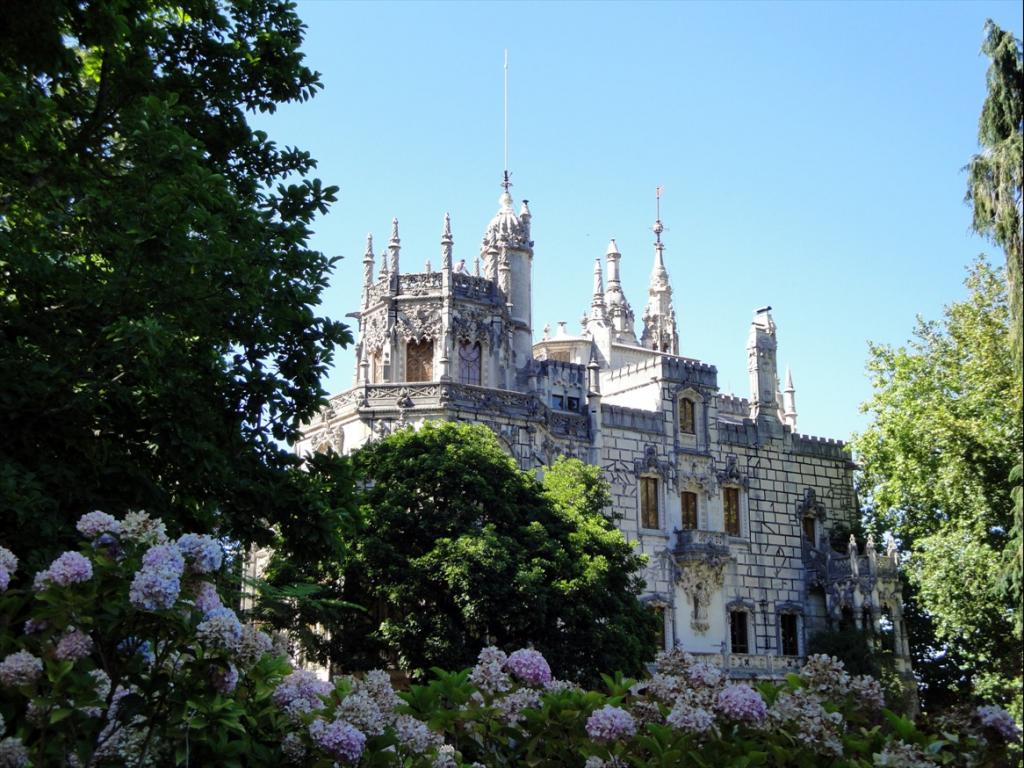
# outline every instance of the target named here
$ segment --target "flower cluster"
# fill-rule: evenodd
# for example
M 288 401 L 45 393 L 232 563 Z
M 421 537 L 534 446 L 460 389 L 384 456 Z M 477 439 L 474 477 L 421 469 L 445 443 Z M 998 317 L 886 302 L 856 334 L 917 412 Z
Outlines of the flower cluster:
M 171 608 L 179 596 L 181 585 L 180 580 L 184 570 L 184 560 L 178 547 L 173 544 L 155 544 L 148 549 L 142 560 L 142 568 L 136 573 L 130 588 L 129 596 L 131 604 L 137 608 L 149 611 L 163 610 Z
M 106 533 L 118 535 L 122 532 L 122 525 L 117 519 L 106 513 L 99 511 L 95 511 L 83 515 L 76 524 L 77 530 L 88 539 L 94 539 Z
M 493 646 L 489 646 L 482 649 L 479 654 L 477 663 L 471 671 L 470 680 L 480 691 L 491 695 L 509 690 L 511 686 L 511 680 L 504 670 L 508 659 L 505 653 Z
M 543 655 L 535 650 L 523 648 L 515 651 L 506 659 L 505 668 L 517 678 L 530 685 L 541 686 L 551 681 L 552 677 L 550 667 Z
M 10 550 L 0 546 L 0 594 L 4 593 L 8 588 L 11 578 L 17 569 L 18 559 Z
M 146 513 L 142 511 L 134 511 L 126 514 L 122 522 L 122 533 L 126 539 L 137 544 L 148 545 L 164 544 L 168 541 L 165 524 L 161 520 L 152 518 Z
M 666 719 L 669 724 L 678 729 L 687 732 L 697 734 L 704 734 L 713 728 L 715 721 L 713 713 L 701 707 L 693 706 L 681 698 L 676 704 Z
M 305 713 L 319 709 L 323 707 L 322 697 L 329 695 L 332 689 L 330 684 L 318 678 L 315 673 L 307 670 L 297 670 L 286 677 L 277 687 L 272 697 L 274 702 L 293 718 Z
M 221 567 L 223 559 L 223 549 L 221 545 L 214 537 L 207 535 L 187 533 L 180 537 L 177 542 L 178 547 L 188 561 L 190 570 L 196 573 L 205 574 L 218 571 Z
M 843 718 L 840 713 L 826 711 L 820 698 L 814 693 L 804 688 L 793 691 L 781 691 L 768 711 L 769 720 L 773 725 L 784 728 L 799 741 L 818 754 L 834 757 L 841 756 L 843 748 L 841 738 Z
M 39 589 L 52 585 L 63 587 L 85 582 L 92 578 L 93 570 L 91 561 L 79 552 L 68 551 L 56 558 L 47 569 L 36 574 L 35 585 Z
M 64 634 L 58 643 L 55 652 L 56 659 L 76 661 L 89 656 L 93 649 L 93 642 L 90 636 L 84 632 L 74 629 Z
M 7 656 L 0 664 L 0 684 L 9 687 L 16 687 L 33 684 L 41 676 L 43 669 L 43 664 L 41 660 L 27 651 L 19 651 Z
M 844 667 L 843 662 L 833 657 L 823 654 L 816 654 L 808 657 L 806 662 L 800 672 L 800 677 L 809 689 L 821 695 L 840 698 L 846 695 L 849 690 L 850 678 Z
M 214 688 L 219 692 L 223 694 L 231 694 L 237 686 L 239 679 L 239 673 L 235 665 L 229 663 L 226 668 L 215 668 L 211 675 L 211 682 Z
M 195 590 L 194 603 L 196 608 L 201 614 L 205 615 L 218 608 L 222 607 L 222 602 L 214 584 L 206 581 L 201 581 L 197 586 Z
M 325 752 L 334 759 L 354 763 L 361 757 L 365 747 L 366 736 L 356 728 L 343 720 L 336 720 L 328 724 L 323 720 L 318 718 L 309 725 L 309 733 L 314 742 Z
M 993 730 L 1006 742 L 1015 742 L 1020 738 L 1021 732 L 1010 713 L 998 706 L 981 706 L 976 709 L 976 714 L 982 726 Z
M 715 705 L 718 712 L 729 719 L 754 725 L 761 723 L 767 715 L 767 707 L 764 700 L 758 692 L 746 684 L 734 684 L 726 687 L 718 694 Z
M 29 760 L 28 751 L 20 738 L 14 737 L 0 739 L 0 766 L 7 768 L 22 768 L 30 764 Z
M 633 717 L 623 709 L 615 706 L 606 705 L 600 709 L 594 711 L 587 720 L 585 728 L 589 737 L 598 742 L 608 742 L 633 736 L 636 732 L 636 723 Z
M 413 754 L 423 754 L 432 748 L 441 746 L 442 739 L 439 734 L 433 731 L 423 722 L 407 715 L 401 715 L 395 720 L 394 727 L 396 736 L 402 748 L 407 752 Z
M 235 613 L 232 609 L 225 607 L 219 607 L 208 612 L 196 628 L 196 637 L 207 649 L 219 649 L 233 651 L 238 648 L 243 634 L 242 626 Z

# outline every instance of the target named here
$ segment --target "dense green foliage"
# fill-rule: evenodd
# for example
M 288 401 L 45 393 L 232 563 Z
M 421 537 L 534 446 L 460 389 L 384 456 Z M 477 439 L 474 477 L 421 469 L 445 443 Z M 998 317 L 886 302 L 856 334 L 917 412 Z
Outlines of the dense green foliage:
M 172 529 L 214 530 L 243 542 L 275 543 L 301 559 L 336 555 L 340 512 L 319 500 L 316 478 L 296 470 L 296 459 L 278 442 L 295 440 L 299 424 L 323 402 L 320 382 L 336 346 L 351 340 L 345 326 L 314 313 L 333 261 L 308 247 L 311 220 L 334 200 L 335 189 L 308 177 L 315 163 L 305 151 L 280 147 L 247 124 L 247 113 L 273 111 L 278 103 L 309 99 L 320 86 L 317 75 L 301 63 L 302 24 L 284 0 L 81 0 L 27 0 L 5 3 L 0 19 L 0 435 L 0 526 L 15 552 L 41 562 L 67 540 L 73 519 L 90 509 L 147 509 L 165 518 Z
M 973 228 L 1004 249 L 1010 308 L 1010 328 L 1009 341 L 1018 376 L 1024 376 L 1024 260 L 1022 206 L 1022 188 L 1024 184 L 1024 59 L 1021 42 L 989 20 L 985 26 L 986 39 L 981 50 L 992 60 L 987 75 L 988 92 L 979 121 L 979 144 L 983 150 L 968 164 L 969 180 L 967 199 L 973 206 Z M 1010 539 L 1004 551 L 1002 567 L 1004 582 L 1017 604 L 1024 602 L 1024 457 L 1015 464 L 1009 479 L 1013 489 L 1015 508 Z M 1022 614 L 1018 613 L 1017 632 L 1024 632 Z M 1018 413 L 1024 419 L 1024 402 L 1018 402 Z
M 545 653 L 558 674 L 580 680 L 600 668 L 637 673 L 655 654 L 655 616 L 637 600 L 641 585 L 636 573 L 643 562 L 607 516 L 608 490 L 597 469 L 575 461 L 561 461 L 547 470 L 543 485 L 518 468 L 486 427 L 430 422 L 418 431 L 407 429 L 361 449 L 352 457 L 361 484 L 359 525 L 346 535 L 348 554 L 341 576 L 341 598 L 366 609 L 350 611 L 330 632 L 346 668 L 369 669 L 386 661 L 418 675 L 433 666 L 456 668 L 470 663 L 485 644 L 507 647 L 532 644 Z
M 1006 351 L 1009 320 L 1005 283 L 1000 273 L 980 261 L 968 275 L 969 299 L 947 306 L 943 322 L 920 322 L 908 347 L 872 346 L 869 365 L 876 394 L 864 407 L 872 414 L 872 425 L 853 442 L 863 470 L 862 486 L 871 506 L 868 523 L 877 532 L 892 530 L 910 556 L 905 566 L 911 583 L 910 600 L 927 620 L 909 628 L 917 669 L 932 689 L 925 691 L 941 698 L 948 685 L 1010 702 L 1020 711 L 1021 639 L 1013 628 L 1022 606 L 1000 586 L 1001 559 L 1013 520 L 1013 502 L 1007 478 L 1022 449 L 1022 429 L 1018 407 L 1022 383 Z M 947 651 L 960 667 L 960 680 L 929 679 L 935 651 Z

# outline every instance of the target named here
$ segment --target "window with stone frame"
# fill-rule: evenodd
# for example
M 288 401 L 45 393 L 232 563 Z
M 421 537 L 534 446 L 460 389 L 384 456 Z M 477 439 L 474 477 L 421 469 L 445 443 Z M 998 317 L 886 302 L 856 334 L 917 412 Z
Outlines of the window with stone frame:
M 681 494 L 681 513 L 682 529 L 687 530 L 693 530 L 698 528 L 698 497 L 696 493 L 689 491 L 683 491 Z
M 640 506 L 641 528 L 656 529 L 660 528 L 659 499 L 658 479 L 651 477 L 640 477 Z
M 739 489 L 735 487 L 725 487 L 723 490 L 723 502 L 725 530 L 727 534 L 734 536 L 741 536 L 740 508 L 740 498 Z
M 459 369 L 458 379 L 460 384 L 474 385 L 479 386 L 481 382 L 481 366 L 482 348 L 480 343 L 464 340 L 459 343 L 458 351 Z
M 383 351 L 379 350 L 370 354 L 370 379 L 371 383 L 384 383 Z
M 748 633 L 749 615 L 747 611 L 743 610 L 734 610 L 729 612 L 730 648 L 731 653 L 738 654 L 746 654 L 750 653 L 749 635 Z
M 817 546 L 816 523 L 815 515 L 808 515 L 803 518 L 802 525 L 802 529 L 804 540 L 806 541 L 813 547 Z
M 682 398 L 679 402 L 679 428 L 681 433 L 696 435 L 695 402 L 689 398 Z
M 781 654 L 789 656 L 800 656 L 799 641 L 799 616 L 795 613 L 784 613 L 779 615 Z
M 659 649 L 665 650 L 667 647 L 667 637 L 665 619 L 665 608 L 662 606 L 655 606 L 653 609 L 657 619 L 657 623 L 655 631 L 655 638 Z
M 406 344 L 406 382 L 427 382 L 433 380 L 433 343 L 430 339 L 418 342 L 411 341 Z

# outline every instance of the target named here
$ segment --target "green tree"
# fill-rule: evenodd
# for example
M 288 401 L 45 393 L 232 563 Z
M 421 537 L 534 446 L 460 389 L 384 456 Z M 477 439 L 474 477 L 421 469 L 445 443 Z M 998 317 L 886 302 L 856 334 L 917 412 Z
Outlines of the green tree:
M 877 533 L 890 529 L 910 554 L 906 568 L 917 605 L 928 617 L 935 635 L 922 631 L 923 623 L 910 630 L 919 664 L 929 664 L 920 649 L 945 649 L 960 662 L 963 678 L 977 693 L 1007 700 L 1014 695 L 1020 712 L 1021 641 L 1013 626 L 1021 607 L 1000 587 L 999 564 L 1013 520 L 1012 500 L 1006 477 L 1022 451 L 1022 429 L 1017 407 L 1022 383 L 1006 352 L 1009 318 L 1005 281 L 981 259 L 968 275 L 969 299 L 946 307 L 943 322 L 920 322 L 908 347 L 872 346 L 869 362 L 875 393 L 864 409 L 872 414 L 872 426 L 853 440 L 870 506 L 868 525 Z M 940 699 L 945 693 L 933 685 L 932 694 Z
M 1006 272 L 1010 302 L 1011 331 L 1009 341 L 1018 376 L 1024 375 L 1024 309 L 1021 304 L 1024 299 L 1024 248 L 1022 244 L 1022 187 L 1024 183 L 1024 58 L 1020 41 L 988 19 L 982 51 L 992 60 L 987 75 L 988 92 L 980 115 L 978 139 L 982 150 L 967 166 L 969 180 L 966 198 L 973 206 L 973 229 L 1004 249 L 1006 257 Z M 1020 460 L 1012 470 L 1010 481 L 1013 487 L 1015 509 L 1012 533 L 1003 554 L 1003 571 L 1006 584 L 1017 603 L 1024 602 L 1024 488 L 1021 484 L 1024 466 Z M 1018 402 L 1019 417 L 1024 417 L 1024 404 Z M 1017 632 L 1024 630 L 1024 624 L 1018 619 Z
M 420 676 L 430 666 L 461 667 L 472 665 L 481 647 L 492 643 L 508 650 L 531 644 L 546 655 L 556 674 L 584 680 L 600 669 L 638 674 L 655 653 L 655 616 L 637 600 L 641 585 L 636 573 L 643 562 L 606 514 L 608 492 L 598 470 L 575 461 L 562 461 L 547 470 L 544 485 L 519 469 L 486 427 L 432 422 L 418 431 L 407 429 L 363 448 L 352 456 L 363 491 L 359 526 L 346 539 L 348 555 L 342 572 L 342 598 L 361 607 L 329 629 L 347 669 L 373 668 L 385 660 Z
M 334 260 L 309 248 L 310 223 L 334 200 L 335 190 L 308 176 L 316 163 L 302 150 L 280 147 L 248 123 L 248 114 L 273 111 L 279 103 L 306 100 L 320 87 L 318 76 L 301 62 L 302 23 L 285 0 L 28 0 L 6 3 L 0 20 L 0 435 L 0 526 L 19 555 L 40 562 L 67 541 L 74 520 L 84 511 L 146 509 L 177 529 L 213 530 L 241 542 L 276 543 L 300 558 L 338 555 L 337 529 L 345 517 L 318 497 L 319 478 L 297 471 L 297 460 L 280 443 L 295 440 L 300 423 L 324 401 L 320 382 L 336 346 L 351 341 L 344 325 L 314 313 Z

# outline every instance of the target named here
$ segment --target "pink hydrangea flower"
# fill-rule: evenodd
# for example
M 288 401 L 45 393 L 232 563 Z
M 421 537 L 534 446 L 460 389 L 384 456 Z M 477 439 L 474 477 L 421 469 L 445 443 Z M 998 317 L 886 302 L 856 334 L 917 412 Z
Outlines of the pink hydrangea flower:
M 759 693 L 748 685 L 742 684 L 734 684 L 726 687 L 718 694 L 715 706 L 721 714 L 730 719 L 755 725 L 761 723 L 767 715 L 767 705 Z
M 508 658 L 505 666 L 512 674 L 527 684 L 537 686 L 544 685 L 552 679 L 551 671 L 548 663 L 542 654 L 534 650 L 525 648 L 514 651 Z
M 18 687 L 34 683 L 41 676 L 43 669 L 43 664 L 41 660 L 25 650 L 8 655 L 0 664 L 0 684 L 9 687 Z
M 56 558 L 46 570 L 37 573 L 35 580 L 37 588 L 44 588 L 50 584 L 64 587 L 87 581 L 93 576 L 92 563 L 79 552 L 68 551 Z
M 632 737 L 636 732 L 636 722 L 630 714 L 621 708 L 610 705 L 606 705 L 600 709 L 594 711 L 588 719 L 585 728 L 589 737 L 595 741 L 602 742 L 609 742 L 624 738 Z

